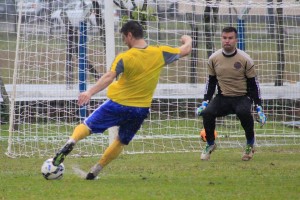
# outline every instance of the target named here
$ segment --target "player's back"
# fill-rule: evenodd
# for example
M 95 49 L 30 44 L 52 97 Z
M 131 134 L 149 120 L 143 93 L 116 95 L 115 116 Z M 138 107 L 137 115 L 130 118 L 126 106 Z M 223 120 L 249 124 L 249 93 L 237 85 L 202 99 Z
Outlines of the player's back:
M 124 75 L 126 74 L 128 77 L 130 82 L 140 81 L 146 79 L 157 77 L 158 78 L 161 69 L 164 65 L 165 63 L 163 58 L 163 54 L 160 48 L 152 46 L 149 46 L 143 49 L 133 48 L 132 48 L 126 52 L 125 53 L 123 59 L 124 65 L 124 69 L 128 71 L 124 71 Z M 130 73 L 125 73 L 128 72 Z M 156 83 L 151 83 L 154 84 Z
M 170 63 L 179 58 L 178 56 L 179 52 L 178 48 L 174 48 L 163 46 L 159 47 L 153 46 L 149 46 L 143 49 L 133 48 L 117 56 L 117 57 L 113 64 L 112 71 L 114 68 L 121 68 L 122 73 L 119 74 L 118 80 L 113 83 L 109 86 L 108 93 L 108 97 L 114 101 L 123 105 L 141 107 L 150 107 L 151 102 L 154 91 L 158 82 L 159 77 L 162 67 L 166 64 Z

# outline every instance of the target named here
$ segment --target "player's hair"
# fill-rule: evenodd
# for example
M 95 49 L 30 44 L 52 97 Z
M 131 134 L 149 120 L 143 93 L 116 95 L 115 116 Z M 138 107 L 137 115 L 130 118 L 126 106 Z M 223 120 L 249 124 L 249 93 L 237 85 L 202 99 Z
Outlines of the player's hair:
M 228 26 L 230 27 L 224 27 L 222 31 L 223 34 L 224 32 L 227 33 L 234 32 L 236 37 L 237 37 L 237 29 L 234 27 Z
M 129 21 L 123 25 L 120 31 L 120 33 L 122 33 L 127 36 L 129 32 L 133 35 L 134 38 L 139 39 L 143 38 L 144 37 L 143 32 L 143 28 L 141 24 L 136 21 Z

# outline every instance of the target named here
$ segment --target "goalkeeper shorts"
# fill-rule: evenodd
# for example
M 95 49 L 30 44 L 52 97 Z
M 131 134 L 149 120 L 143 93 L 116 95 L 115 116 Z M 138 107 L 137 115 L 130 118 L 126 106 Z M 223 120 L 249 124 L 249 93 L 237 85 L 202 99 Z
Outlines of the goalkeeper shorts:
M 128 145 L 129 143 L 140 128 L 143 122 L 147 117 L 149 113 L 149 108 L 145 108 L 126 106 L 116 103 L 111 100 L 107 100 L 101 105 L 89 116 L 84 120 L 84 124 L 91 130 L 91 133 L 103 133 L 107 129 L 114 126 L 119 126 L 119 131 L 118 135 L 120 140 L 123 144 Z

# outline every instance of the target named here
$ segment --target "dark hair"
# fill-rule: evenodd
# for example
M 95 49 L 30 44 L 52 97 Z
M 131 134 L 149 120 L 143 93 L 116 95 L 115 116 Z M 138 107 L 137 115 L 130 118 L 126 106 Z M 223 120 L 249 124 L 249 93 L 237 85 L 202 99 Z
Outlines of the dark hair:
M 133 35 L 134 38 L 139 39 L 143 38 L 144 37 L 143 32 L 143 28 L 141 24 L 136 21 L 129 21 L 123 25 L 120 31 L 120 33 L 122 33 L 127 36 L 129 32 Z
M 238 35 L 237 30 L 235 27 L 228 26 L 230 27 L 227 27 L 223 28 L 222 33 L 224 32 L 227 33 L 234 32 L 237 38 L 237 33 Z

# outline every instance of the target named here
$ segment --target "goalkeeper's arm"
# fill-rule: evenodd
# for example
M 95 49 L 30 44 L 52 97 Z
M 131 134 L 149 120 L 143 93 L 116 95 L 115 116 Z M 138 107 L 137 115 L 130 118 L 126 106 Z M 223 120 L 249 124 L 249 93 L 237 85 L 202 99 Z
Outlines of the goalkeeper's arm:
M 209 75 L 208 79 L 207 79 L 205 91 L 204 99 L 202 103 L 196 110 L 196 114 L 199 116 L 201 116 L 204 109 L 206 109 L 207 106 L 209 101 L 210 101 L 215 91 L 216 86 L 217 82 L 216 76 L 213 76 Z
M 254 101 L 256 109 L 257 115 L 258 113 L 257 120 L 261 125 L 262 127 L 266 122 L 267 118 L 263 111 L 261 104 L 261 99 L 260 92 L 259 83 L 256 76 L 252 78 L 247 78 L 247 93 L 250 98 Z
M 251 78 L 247 78 L 247 95 L 254 101 L 255 105 L 261 106 L 261 99 L 259 83 L 257 79 L 257 77 L 253 77 Z
M 208 79 L 206 83 L 206 86 L 204 96 L 204 101 L 205 101 L 209 102 L 212 98 L 215 92 L 216 87 L 217 83 L 217 79 L 216 76 L 209 75 Z

